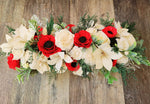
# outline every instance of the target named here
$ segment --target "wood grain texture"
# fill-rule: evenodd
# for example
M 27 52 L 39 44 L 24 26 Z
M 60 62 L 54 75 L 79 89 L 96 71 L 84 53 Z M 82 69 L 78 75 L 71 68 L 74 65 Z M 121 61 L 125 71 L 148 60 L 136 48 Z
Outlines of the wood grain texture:
M 122 83 L 121 76 L 118 74 L 115 75 L 119 80 L 110 86 L 102 75 L 95 76 L 91 78 L 91 80 L 81 78 L 70 73 L 66 73 L 58 76 L 58 78 L 51 80 L 50 85 L 49 83 L 47 74 L 42 75 L 38 74 L 33 77 L 30 77 L 30 80 L 25 82 L 22 86 L 18 84 L 17 80 L 14 80 L 17 74 L 15 71 L 8 69 L 7 61 L 6 58 L 1 58 L 0 61 L 0 100 L 1 104 L 124 104 L 123 88 Z M 64 21 L 67 23 L 72 23 L 76 24 L 81 16 L 86 12 L 90 15 L 96 14 L 98 16 L 103 16 L 105 12 L 109 12 L 110 16 L 114 18 L 114 13 L 113 0 L 0 0 L 0 30 L 1 34 L 0 43 L 5 42 L 5 35 L 7 32 L 6 25 L 12 26 L 12 27 L 16 28 L 22 23 L 24 23 L 34 14 L 38 15 L 42 20 L 42 17 L 50 17 L 50 14 L 53 14 L 55 18 L 60 15 L 64 15 Z
M 70 89 L 69 94 L 70 104 L 124 104 L 124 99 L 123 92 L 122 88 L 123 89 L 121 77 L 118 73 L 114 76 L 118 79 L 118 82 L 114 82 L 114 84 L 112 85 L 108 85 L 106 80 L 105 80 L 104 76 L 100 75 L 92 77 L 90 80 L 81 78 L 82 77 L 74 76 L 71 73 L 70 80 Z M 98 17 L 102 16 L 108 12 L 110 15 L 110 17 L 114 18 L 114 12 L 113 1 L 111 0 L 82 0 L 84 1 L 78 0 L 71 0 L 70 5 L 71 6 L 70 13 L 70 23 L 78 24 L 77 23 L 82 15 L 86 12 L 90 15 L 97 15 Z M 107 6 L 108 5 L 110 6 Z
M 150 1 L 148 0 L 114 0 L 114 4 L 116 19 L 122 21 L 122 22 L 127 20 L 130 22 L 135 22 L 136 24 L 136 26 L 137 32 L 141 34 L 141 38 L 144 39 L 144 45 L 146 48 L 146 55 L 150 61 L 150 45 L 149 47 L 150 41 L 150 5 Z M 128 86 L 124 86 L 125 96 L 125 98 L 126 104 L 150 104 L 150 79 L 150 67 L 141 66 L 141 69 L 136 70 L 135 75 L 136 73 L 137 80 L 131 79 L 127 82 L 128 84 Z
M 25 82 L 23 85 L 19 85 L 17 81 L 18 80 L 14 80 L 17 74 L 18 73 L 14 71 L 9 69 L 8 70 L 7 61 L 4 57 L 0 62 L 0 86 L 1 84 L 0 91 L 0 100 L 1 104 L 69 104 L 69 74 L 67 73 L 58 76 L 58 78 L 51 81 L 49 85 L 48 75 L 44 74 L 45 75 L 38 74 L 33 77 L 30 77 L 30 80 Z M 0 20 L 1 31 L 0 29 L 1 34 L 0 43 L 4 42 L 5 40 L 5 33 L 7 32 L 6 25 L 7 25 L 11 26 L 15 28 L 17 27 L 26 20 L 30 19 L 33 14 L 37 14 L 40 18 L 45 17 L 49 18 L 51 13 L 52 14 L 53 14 L 55 18 L 63 13 L 64 17 L 64 21 L 69 24 L 69 14 L 70 16 L 69 7 L 69 1 L 67 0 L 48 0 L 0 0 L 0 9 L 1 13 L 0 18 L 1 22 Z

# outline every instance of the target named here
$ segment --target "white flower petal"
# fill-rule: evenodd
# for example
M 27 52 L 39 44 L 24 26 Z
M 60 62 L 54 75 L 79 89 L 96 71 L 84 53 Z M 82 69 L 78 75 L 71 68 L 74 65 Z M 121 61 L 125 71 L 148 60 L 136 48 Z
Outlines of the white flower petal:
M 124 56 L 121 57 L 121 58 L 117 60 L 117 63 L 121 63 L 126 64 L 128 61 L 129 60 L 128 57 Z
M 6 34 L 6 39 L 8 43 L 12 38 L 12 37 Z
M 55 66 L 57 70 L 58 71 L 59 71 L 62 65 L 62 60 L 59 60 L 56 64 Z
M 102 57 L 102 61 L 105 68 L 109 71 L 111 70 L 112 66 L 112 62 L 111 58 L 107 56 L 108 57 Z
M 18 49 L 20 50 L 13 49 L 12 52 L 13 56 L 14 54 L 13 60 L 17 60 L 22 58 L 24 54 L 24 49 Z
M 119 52 L 117 53 L 113 51 L 111 51 L 111 55 L 110 53 L 111 58 L 115 60 L 121 58 L 123 55 Z
M 62 58 L 60 59 L 64 59 L 64 52 L 58 52 L 58 55 Z
M 67 29 L 63 29 L 61 30 L 56 32 L 55 35 L 56 42 L 56 46 L 60 47 L 62 50 L 70 50 L 71 49 L 73 45 L 73 40 L 74 42 L 73 38 L 74 40 L 74 35 L 69 31 Z
M 11 47 L 8 43 L 4 43 L 1 45 L 0 46 L 2 49 L 2 51 L 7 53 L 11 51 L 12 48 Z
M 73 61 L 71 57 L 69 55 L 65 55 L 64 57 L 64 61 L 67 63 L 71 63 Z

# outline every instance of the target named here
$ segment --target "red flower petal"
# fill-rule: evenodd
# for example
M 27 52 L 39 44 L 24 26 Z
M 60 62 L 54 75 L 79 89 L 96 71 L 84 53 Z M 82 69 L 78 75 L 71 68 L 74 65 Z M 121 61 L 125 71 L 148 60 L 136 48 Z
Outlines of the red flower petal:
M 39 26 L 37 27 L 39 32 L 43 31 L 43 28 Z
M 69 63 L 65 63 L 68 69 L 68 70 L 72 71 L 76 71 L 79 70 L 80 67 L 79 62 L 78 64 L 76 60 L 72 61 L 74 62 Z
M 41 52 L 46 56 L 48 57 L 53 54 L 61 51 L 61 49 L 55 45 L 55 37 L 51 35 L 40 35 L 40 38 L 37 44 L 38 44 L 38 47 Z
M 117 60 L 113 60 L 113 67 L 117 64 Z
M 72 32 L 72 27 L 76 26 L 73 24 L 69 24 L 64 28 L 68 28 L 69 26 L 69 31 Z
M 79 31 L 79 33 L 76 33 L 74 39 L 74 44 L 79 47 L 89 48 L 92 42 L 92 39 L 90 33 L 84 30 L 80 30 L 82 31 Z
M 117 33 L 117 29 L 111 26 L 109 26 L 105 27 L 102 31 L 110 38 L 111 38 L 115 37 Z
M 13 54 L 9 54 L 11 55 L 7 57 L 8 61 L 7 62 L 9 66 L 10 69 L 16 70 L 16 67 L 20 68 L 20 60 L 12 60 L 13 58 Z

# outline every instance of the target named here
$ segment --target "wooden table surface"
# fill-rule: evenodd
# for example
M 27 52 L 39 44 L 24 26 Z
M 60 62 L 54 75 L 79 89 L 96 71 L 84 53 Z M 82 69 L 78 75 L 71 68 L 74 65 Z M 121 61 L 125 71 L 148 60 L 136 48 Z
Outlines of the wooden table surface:
M 49 85 L 48 75 L 44 74 L 45 75 L 38 74 L 33 77 L 30 77 L 30 80 L 25 82 L 24 84 L 20 85 L 15 78 L 17 74 L 17 72 L 8 68 L 7 62 L 6 58 L 1 57 L 0 60 L 0 104 L 125 104 L 123 86 L 120 74 L 115 75 L 119 80 L 112 85 L 108 85 L 104 77 L 101 75 L 96 76 L 91 78 L 91 80 L 81 78 L 72 74 L 67 72 L 67 73 L 59 75 L 57 79 L 52 79 Z M 112 18 L 116 17 L 116 20 L 120 20 L 123 21 L 127 19 L 135 20 L 138 24 L 137 28 L 138 28 L 143 35 L 142 30 L 146 30 L 144 32 L 145 36 L 141 36 L 146 40 L 146 42 L 150 43 L 149 39 L 150 35 L 147 34 L 150 33 L 150 0 L 144 0 L 143 1 L 137 0 L 79 0 L 0 0 L 0 36 L 1 36 L 0 40 L 0 44 L 5 41 L 5 35 L 7 32 L 6 24 L 15 28 L 16 28 L 22 23 L 30 19 L 33 14 L 37 14 L 40 18 L 45 17 L 49 18 L 52 13 L 55 18 L 60 15 L 64 15 L 64 21 L 67 23 L 71 23 L 76 24 L 79 20 L 80 16 L 82 16 L 86 11 L 90 15 L 96 14 L 97 16 L 101 16 L 105 13 L 108 12 Z M 142 71 L 138 71 L 137 73 L 140 79 L 141 83 L 136 82 L 132 79 L 127 87 L 125 87 L 125 91 L 128 95 L 125 94 L 126 104 L 139 104 L 150 104 L 148 103 L 142 103 L 142 101 L 148 102 L 149 100 L 144 100 L 143 101 L 144 97 L 148 98 L 150 89 L 148 85 L 150 85 L 150 80 L 148 80 L 148 75 L 150 75 L 150 71 L 146 72 Z M 150 48 L 147 44 L 147 55 L 149 55 Z M 144 88 L 147 88 L 149 91 L 145 92 Z M 148 87 L 142 88 L 142 84 Z M 143 79 L 142 75 L 144 73 L 145 77 Z M 143 97 L 142 96 L 142 91 L 144 92 Z M 140 94 L 140 98 L 139 95 L 136 94 Z M 144 82 L 141 81 L 144 80 Z

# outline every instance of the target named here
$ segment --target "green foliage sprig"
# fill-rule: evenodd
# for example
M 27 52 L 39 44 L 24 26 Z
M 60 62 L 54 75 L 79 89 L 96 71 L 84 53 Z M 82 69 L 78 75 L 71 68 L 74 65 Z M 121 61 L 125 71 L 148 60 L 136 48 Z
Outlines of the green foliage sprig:
M 15 29 L 11 28 L 13 27 L 7 26 L 8 30 L 8 33 L 13 33 L 13 35 L 16 34 L 14 33 Z
M 78 62 L 82 68 L 83 74 L 81 75 L 85 78 L 89 78 L 88 74 L 90 73 L 88 72 L 92 72 L 90 65 L 86 64 L 83 59 L 79 60 Z
M 50 35 L 53 29 L 54 19 L 52 15 L 51 14 L 50 21 L 51 22 L 47 22 L 47 34 Z
M 32 51 L 30 52 L 35 52 L 39 51 L 37 44 L 37 40 L 31 39 L 33 40 L 28 41 L 25 45 L 25 49 L 28 50 Z
M 76 33 L 80 31 L 81 30 L 85 30 L 90 27 L 94 26 L 97 21 L 97 16 L 93 15 L 94 16 L 90 16 L 85 13 L 80 19 L 79 23 L 76 28 L 73 28 L 73 33 Z
M 114 19 L 110 19 L 109 14 L 107 12 L 107 16 L 104 20 L 104 18 L 100 18 L 100 23 L 106 27 L 109 26 L 114 26 L 113 21 L 114 23 Z
M 21 82 L 24 83 L 25 77 L 28 81 L 31 71 L 32 70 L 28 67 L 29 68 L 25 68 L 21 67 L 22 68 L 17 68 L 17 70 L 19 73 L 17 76 L 18 82 L 21 83 Z
M 128 33 L 129 31 L 130 33 L 134 31 L 135 29 L 135 24 L 136 26 L 135 22 L 128 23 L 130 22 L 126 21 L 124 22 L 120 25 L 124 28 L 127 28 L 128 29 Z
M 112 84 L 115 80 L 116 81 L 118 80 L 114 77 L 113 77 L 111 73 L 113 72 L 107 70 L 103 68 L 101 70 L 100 68 L 100 72 L 104 75 L 107 80 L 108 84 Z
M 129 67 L 130 68 L 127 67 L 123 64 L 116 64 L 116 67 L 114 67 L 116 71 L 117 72 L 121 74 L 122 78 L 123 81 L 125 85 L 127 85 L 127 81 L 129 78 L 133 78 L 136 79 L 135 72 L 134 74 L 134 69 Z

